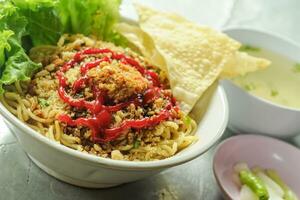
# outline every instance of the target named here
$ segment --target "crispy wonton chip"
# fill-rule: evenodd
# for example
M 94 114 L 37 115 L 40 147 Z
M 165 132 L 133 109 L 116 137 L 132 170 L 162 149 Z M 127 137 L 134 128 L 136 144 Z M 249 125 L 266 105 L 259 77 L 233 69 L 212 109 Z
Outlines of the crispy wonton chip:
M 127 24 L 128 23 L 121 23 L 116 27 L 118 32 L 122 33 L 131 43 L 137 47 L 144 57 L 148 59 L 154 65 L 158 67 L 163 70 L 167 71 L 166 61 L 156 48 L 154 43 L 151 37 L 139 28 L 139 27 Z
M 142 30 L 137 27 L 133 28 L 128 27 L 127 32 L 125 27 L 119 29 L 120 32 L 139 48 L 143 55 L 155 64 L 163 69 L 167 70 L 173 94 L 180 103 L 180 107 L 185 113 L 189 113 L 193 107 L 205 91 L 221 74 L 225 77 L 230 77 L 246 73 L 250 65 L 250 71 L 267 66 L 268 62 L 264 60 L 255 58 L 243 53 L 237 52 L 241 45 L 240 43 L 230 38 L 224 34 L 209 28 L 197 25 L 177 15 L 170 13 L 164 13 L 139 5 L 135 5 L 139 15 L 139 24 Z M 149 46 L 148 42 L 151 38 L 154 43 Z M 236 65 L 242 65 L 241 69 Z M 159 62 L 157 62 L 156 58 L 159 58 Z
M 229 59 L 224 68 L 222 71 L 221 76 L 223 78 L 230 78 L 240 76 L 242 76 L 250 72 L 252 72 L 263 69 L 270 65 L 270 61 L 262 58 L 253 57 L 248 54 L 244 52 L 236 52 L 235 55 L 230 58 Z

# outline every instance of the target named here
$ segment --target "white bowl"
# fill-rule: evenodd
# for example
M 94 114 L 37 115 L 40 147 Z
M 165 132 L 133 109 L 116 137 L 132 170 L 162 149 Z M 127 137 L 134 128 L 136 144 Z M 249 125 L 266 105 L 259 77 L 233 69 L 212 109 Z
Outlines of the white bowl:
M 300 133 L 300 110 L 279 105 L 255 96 L 237 86 L 229 80 L 223 80 L 221 83 L 225 90 L 228 99 L 229 109 L 229 122 L 228 127 L 235 132 L 242 133 L 253 133 L 264 134 L 281 138 L 285 138 L 294 136 Z M 264 48 L 285 56 L 295 61 L 300 61 L 300 47 L 288 40 L 280 37 L 273 34 L 250 29 L 232 28 L 224 30 L 226 34 L 242 43 Z
M 50 140 L 32 129 L 20 121 L 12 114 L 0 103 L 0 112 L 4 118 L 7 125 L 16 136 L 19 143 L 33 161 L 38 166 L 49 174 L 61 180 L 78 186 L 94 188 L 98 188 L 109 187 L 141 179 L 155 174 L 166 169 L 189 161 L 199 156 L 208 150 L 222 135 L 226 127 L 228 118 L 228 110 L 226 96 L 222 88 L 218 87 L 213 96 L 210 104 L 200 123 L 196 133 L 200 138 L 196 143 L 172 157 L 164 160 L 144 162 L 124 161 L 113 160 L 83 153 L 69 148 Z

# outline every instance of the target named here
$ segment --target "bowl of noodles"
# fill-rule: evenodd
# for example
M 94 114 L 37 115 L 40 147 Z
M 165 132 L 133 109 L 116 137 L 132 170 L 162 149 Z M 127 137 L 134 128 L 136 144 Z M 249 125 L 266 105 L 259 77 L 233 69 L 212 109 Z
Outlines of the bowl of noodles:
M 240 44 L 223 34 L 208 28 L 196 25 L 174 14 L 163 13 L 143 6 L 136 6 L 140 17 L 139 24 L 122 23 L 115 25 L 113 29 L 109 26 L 116 8 L 104 0 L 94 14 L 105 9 L 107 15 L 104 19 L 98 18 L 105 27 L 99 31 L 99 26 L 94 27 L 93 20 L 88 21 L 94 29 L 74 25 L 64 20 L 67 14 L 66 5 L 80 3 L 76 6 L 89 6 L 89 2 L 77 1 L 59 1 L 54 4 L 50 3 L 44 4 L 40 2 L 36 5 L 17 2 L 13 4 L 7 2 L 1 12 L 6 9 L 13 9 L 3 14 L 7 28 L 1 33 L 8 43 L 3 48 L 4 54 L 0 61 L 2 71 L 1 80 L 0 112 L 7 125 L 16 136 L 20 144 L 34 163 L 49 174 L 61 180 L 78 186 L 96 188 L 109 187 L 145 178 L 168 168 L 190 161 L 207 151 L 222 135 L 227 125 L 228 115 L 227 101 L 223 89 L 217 85 L 217 79 L 232 76 L 265 67 L 268 63 L 266 60 L 252 57 L 238 51 Z M 9 23 L 12 17 L 18 19 L 22 14 L 22 20 L 38 15 L 47 8 L 51 10 L 51 17 L 59 21 L 55 24 L 56 43 L 41 40 L 52 40 L 51 32 L 45 38 L 32 30 L 37 22 L 23 28 L 27 30 L 24 34 L 21 29 L 16 29 Z M 192 40 L 177 41 L 188 33 Z M 60 27 L 57 23 L 66 24 L 64 29 L 57 31 Z M 94 13 L 83 13 L 88 17 Z M 29 8 L 30 15 L 26 15 Z M 23 43 L 29 38 L 29 42 Z
M 154 71 L 153 65 L 148 67 L 143 59 L 129 50 L 125 50 L 108 43 L 77 35 L 68 36 L 64 35 L 59 42 L 57 49 L 44 46 L 32 49 L 30 53 L 32 60 L 42 62 L 44 67 L 35 74 L 29 82 L 20 82 L 7 86 L 4 94 L 1 98 L 0 110 L 7 124 L 16 135 L 22 146 L 34 162 L 48 173 L 60 179 L 76 185 L 88 187 L 106 187 L 138 179 L 158 172 L 164 169 L 187 161 L 206 151 L 222 134 L 227 124 L 227 102 L 223 91 L 220 87 L 214 92 L 212 101 L 198 128 L 198 123 L 181 111 L 170 91 L 165 75 Z M 214 118 L 213 129 L 205 124 Z M 107 93 L 103 94 L 95 89 L 98 84 L 97 90 L 103 87 Z M 202 132 L 206 132 L 208 137 L 197 137 Z M 186 151 L 188 146 L 194 146 L 194 150 Z M 132 94 L 139 94 L 139 90 L 143 91 L 141 96 Z M 50 57 L 44 56 L 50 52 Z M 217 118 L 214 113 L 219 113 Z M 108 179 L 103 184 L 103 179 Z

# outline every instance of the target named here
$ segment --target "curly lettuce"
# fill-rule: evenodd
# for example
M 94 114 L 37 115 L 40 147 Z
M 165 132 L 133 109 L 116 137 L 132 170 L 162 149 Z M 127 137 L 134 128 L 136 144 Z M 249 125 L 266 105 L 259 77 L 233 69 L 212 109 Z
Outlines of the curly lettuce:
M 124 37 L 117 33 L 114 29 L 114 25 L 118 22 L 119 18 L 119 7 L 121 3 L 121 0 L 85 0 L 87 1 L 79 0 L 60 0 L 57 5 L 59 16 L 62 22 L 63 32 L 70 33 L 81 33 L 85 35 L 91 35 L 95 36 L 99 39 L 112 42 L 118 45 L 125 46 L 127 45 L 127 41 Z
M 27 29 L 27 35 L 29 35 L 33 45 L 35 46 L 40 45 L 51 44 L 55 44 L 59 38 L 62 33 L 63 28 L 59 17 L 57 11 L 56 13 L 57 2 L 52 0 L 12 0 L 12 3 L 17 7 L 18 13 L 26 18 L 27 22 L 26 31 Z
M 11 49 L 7 54 L 8 59 L 7 60 L 3 71 L 1 77 L 0 83 L 3 84 L 11 84 L 17 81 L 24 81 L 29 80 L 33 73 L 41 67 L 41 65 L 42 64 L 31 61 L 18 41 L 14 38 L 10 38 L 9 43 L 11 47 Z
M 5 53 L 6 51 L 10 51 L 11 49 L 11 47 L 8 41 L 8 40 L 14 33 L 13 31 L 9 30 L 2 30 L 4 31 L 0 32 L 0 65 L 1 67 L 4 63 L 5 61 Z
M 0 3 L 0 42 L 1 40 L 0 49 L 0 76 L 1 74 L 0 83 L 0 94 L 4 92 L 2 85 L 5 84 L 11 84 L 17 81 L 28 80 L 37 69 L 41 67 L 41 65 L 33 62 L 27 55 L 21 44 L 22 42 L 22 37 L 26 35 L 27 33 L 26 27 L 28 24 L 27 18 L 19 13 L 19 9 L 10 2 L 6 1 Z

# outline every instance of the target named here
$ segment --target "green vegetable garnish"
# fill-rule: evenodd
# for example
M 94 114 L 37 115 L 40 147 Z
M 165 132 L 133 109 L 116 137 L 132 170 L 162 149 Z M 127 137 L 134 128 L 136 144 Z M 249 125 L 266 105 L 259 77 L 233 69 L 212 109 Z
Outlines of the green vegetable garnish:
M 28 34 L 26 27 L 28 23 L 27 19 L 21 14 L 19 9 L 13 5 L 10 1 L 0 2 L 0 33 L 1 37 L 0 54 L 0 94 L 2 94 L 4 90 L 3 91 L 2 85 L 5 84 L 6 85 L 11 84 L 17 81 L 22 81 L 29 80 L 35 71 L 40 68 L 42 64 L 37 64 L 30 60 L 22 46 L 22 37 Z M 1 47 L 3 44 L 5 48 Z
M 141 141 L 139 140 L 135 140 L 133 147 L 134 148 L 138 148 L 140 145 Z
M 274 170 L 269 169 L 265 171 L 268 176 L 269 177 L 281 187 L 284 192 L 284 194 L 283 199 L 286 200 L 297 200 L 298 198 L 296 196 L 284 182 L 280 177 L 276 171 Z
M 240 181 L 244 184 L 246 185 L 256 194 L 259 199 L 260 200 L 268 200 L 269 198 L 269 194 L 266 187 L 262 181 L 254 174 L 249 170 L 241 170 L 239 173 Z
M 254 84 L 247 84 L 244 86 L 245 90 L 250 91 L 254 90 L 256 88 Z
M 11 47 L 9 43 L 8 42 L 8 38 L 10 38 L 14 33 L 13 31 L 9 30 L 5 30 L 0 32 L 0 66 L 2 66 L 4 64 L 5 60 L 5 51 L 10 51 L 11 49 Z
M 43 107 L 46 107 L 50 105 L 47 100 L 46 100 L 42 98 L 38 98 L 38 100 L 39 104 Z
M 293 71 L 297 73 L 300 73 L 300 63 L 296 63 L 294 66 Z
M 89 35 L 91 34 L 98 37 L 100 39 L 108 41 L 117 42 L 121 39 L 123 39 L 113 28 L 118 21 L 119 17 L 119 7 L 121 3 L 121 0 L 59 0 L 56 9 L 57 12 L 63 27 L 63 32 L 72 33 L 81 33 L 85 35 Z
M 191 118 L 189 116 L 185 116 L 184 119 L 184 124 L 189 125 L 190 125 L 191 121 Z
M 255 52 L 260 51 L 260 48 L 251 46 L 249 45 L 242 45 L 239 50 L 242 51 L 254 51 Z
M 274 97 L 278 95 L 278 91 L 276 90 L 271 90 L 271 96 Z

